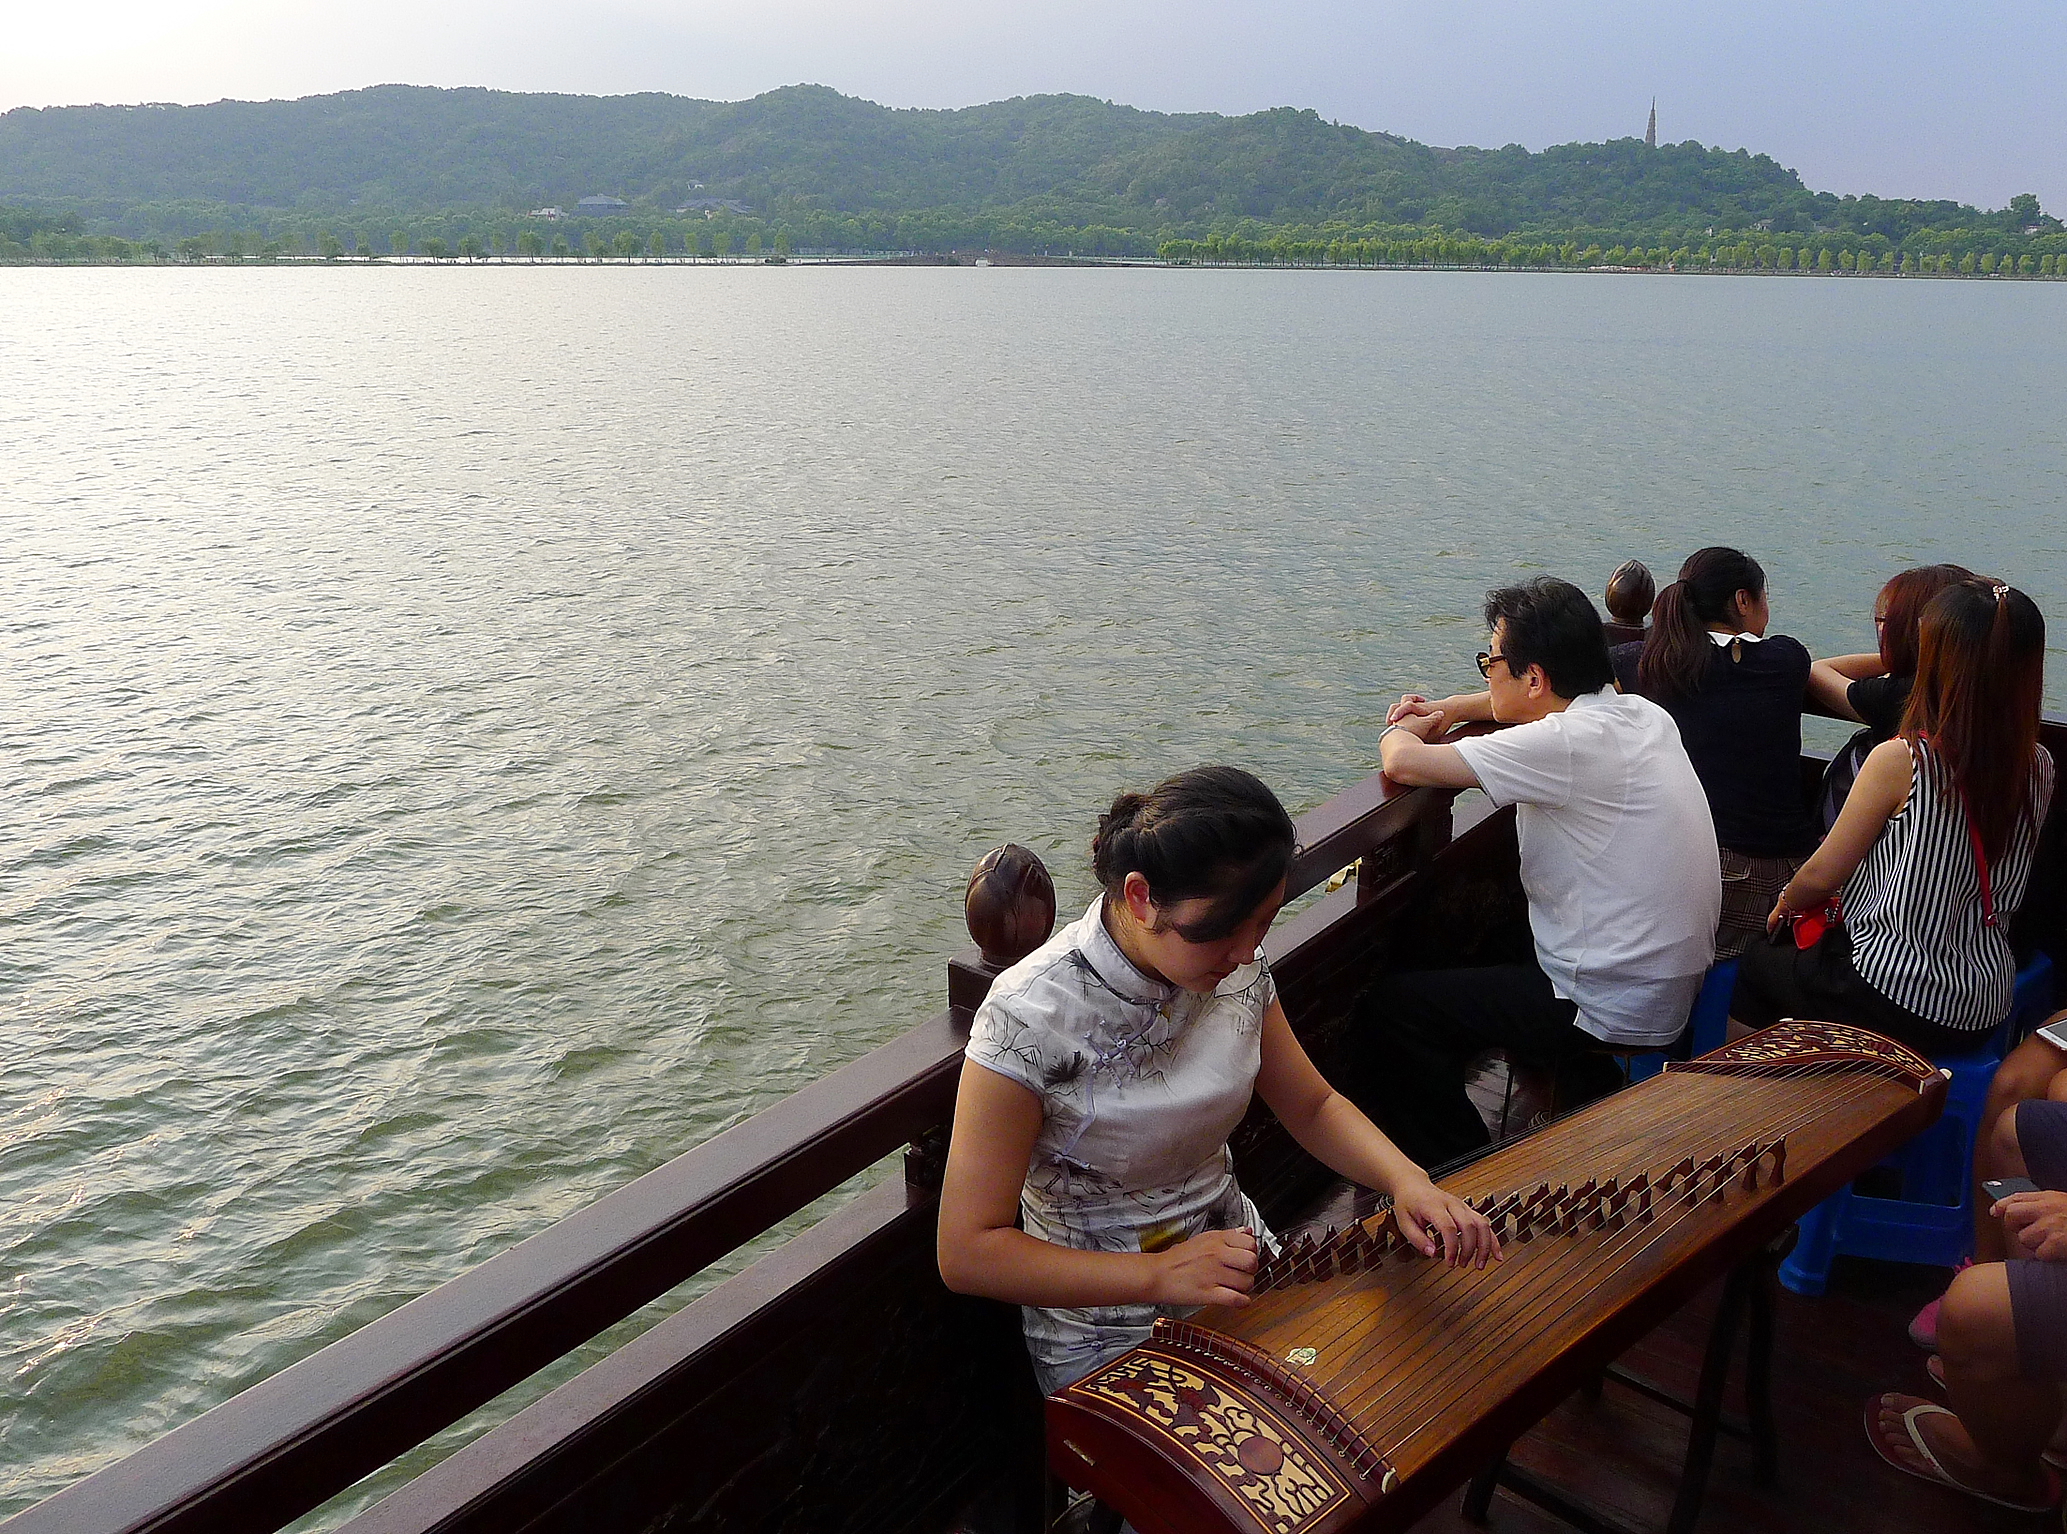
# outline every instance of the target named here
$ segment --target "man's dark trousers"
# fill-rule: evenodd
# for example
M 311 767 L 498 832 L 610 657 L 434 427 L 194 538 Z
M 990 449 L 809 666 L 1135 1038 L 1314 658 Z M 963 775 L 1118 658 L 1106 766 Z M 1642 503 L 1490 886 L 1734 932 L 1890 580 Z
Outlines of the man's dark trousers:
M 1405 1154 L 1427 1169 L 1485 1147 L 1491 1136 L 1464 1088 L 1473 1058 L 1498 1048 L 1512 1061 L 1554 1073 L 1560 1112 L 1610 1093 L 1624 1084 L 1621 1071 L 1600 1040 L 1575 1026 L 1575 1003 L 1557 997 L 1541 967 L 1533 963 L 1397 974 L 1383 979 L 1361 1000 L 1345 1054 L 1344 1089 Z

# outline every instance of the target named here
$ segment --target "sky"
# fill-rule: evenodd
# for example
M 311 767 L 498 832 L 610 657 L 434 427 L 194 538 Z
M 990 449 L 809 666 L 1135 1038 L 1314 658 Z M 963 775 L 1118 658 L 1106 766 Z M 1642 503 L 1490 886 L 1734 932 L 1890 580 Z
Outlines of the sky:
M 2067 213 L 2067 9 L 2060 0 L 1983 7 L 1898 0 L 1734 0 L 1726 5 L 1620 0 L 1377 0 L 1259 5 L 1253 0 L 1048 0 L 1040 5 L 971 0 L 369 0 L 115 0 L 63 7 L 10 0 L 0 10 L 0 106 L 293 97 L 392 82 L 596 94 L 656 91 L 727 101 L 806 81 L 896 107 L 957 107 L 1022 94 L 1074 92 L 1157 110 L 1244 113 L 1278 105 L 1311 107 L 1327 118 L 1441 145 L 1548 144 L 1640 135 L 1654 94 L 1661 137 L 1769 153 L 1817 190 L 1956 199 L 1992 208 L 2031 190 L 2049 211 Z

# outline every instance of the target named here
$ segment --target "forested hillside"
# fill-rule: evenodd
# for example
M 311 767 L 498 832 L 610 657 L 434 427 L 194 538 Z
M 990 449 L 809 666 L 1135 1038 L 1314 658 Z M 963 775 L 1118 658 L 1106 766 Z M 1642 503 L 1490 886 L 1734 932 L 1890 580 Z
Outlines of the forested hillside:
M 106 216 L 136 205 L 194 201 L 277 209 L 341 209 L 359 202 L 417 211 L 452 206 L 527 207 L 604 192 L 656 207 L 672 207 L 697 189 L 769 203 L 788 199 L 848 211 L 996 205 L 1068 187 L 1101 162 L 1187 130 L 1202 120 L 1145 113 L 1077 97 L 1025 98 L 952 112 L 893 111 L 816 87 L 790 87 L 742 103 L 713 103 L 655 94 L 607 98 L 386 86 L 302 100 L 205 105 L 22 109 L 0 115 L 0 200 L 67 200 Z
M 1770 157 L 1685 143 L 1649 148 L 1636 139 L 1546 149 L 1443 149 L 1325 121 L 1288 107 L 1237 118 L 1150 113 L 1074 95 L 1021 98 L 953 111 L 891 110 L 816 86 L 787 87 L 739 104 L 653 94 L 608 98 L 385 86 L 295 101 L 22 109 L 0 115 L 0 202 L 130 239 L 280 242 L 306 249 L 474 238 L 489 249 L 534 207 L 574 208 L 584 195 L 626 199 L 611 239 L 635 220 L 641 249 L 653 238 L 693 251 L 699 239 L 678 210 L 747 238 L 817 248 L 1062 247 L 1146 253 L 1167 242 L 1288 231 L 1396 239 L 1411 231 L 1652 246 L 1736 232 L 1871 239 L 1887 248 L 1956 230 L 2020 238 L 2030 210 L 1988 213 L 1951 202 L 1902 202 L 1814 193 Z M 576 253 L 588 236 L 571 220 Z

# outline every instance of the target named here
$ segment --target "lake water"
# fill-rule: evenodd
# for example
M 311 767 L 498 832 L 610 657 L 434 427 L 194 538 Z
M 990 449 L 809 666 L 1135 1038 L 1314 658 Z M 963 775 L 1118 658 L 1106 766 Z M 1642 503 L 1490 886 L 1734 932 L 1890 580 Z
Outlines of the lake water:
M 0 826 L 0 1514 L 37 1499 L 704 1139 L 937 1009 L 970 863 L 1008 837 L 1046 855 L 1069 909 L 1090 898 L 1084 840 L 1109 795 L 1204 758 L 1249 764 L 1303 809 L 1369 770 L 1385 704 L 1403 688 L 1471 685 L 1484 587 L 1545 569 L 1597 590 L 1621 558 L 1644 557 L 1664 580 L 1701 543 L 1734 542 L 1766 561 L 1778 626 L 1823 652 L 1870 648 L 1873 591 L 1903 564 L 1951 558 L 2024 585 L 2067 636 L 2067 285 L 1975 282 L 1157 270 L 561 268 L 0 270 Z M 2057 642 L 2047 697 L 2067 701 Z

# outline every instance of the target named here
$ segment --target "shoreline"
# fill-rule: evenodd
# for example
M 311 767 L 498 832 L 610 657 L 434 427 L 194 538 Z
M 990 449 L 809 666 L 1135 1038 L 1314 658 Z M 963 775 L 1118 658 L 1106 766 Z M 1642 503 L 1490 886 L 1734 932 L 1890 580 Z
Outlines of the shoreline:
M 207 255 L 196 258 L 0 259 L 0 269 L 140 268 L 145 269 L 241 268 L 310 269 L 430 268 L 441 269 L 588 267 L 615 269 L 650 267 L 1018 267 L 1323 272 L 1462 272 L 1502 275 L 1591 275 L 1669 277 L 1746 276 L 1795 279 L 2057 282 L 2067 280 L 2067 272 L 1860 271 L 1707 266 L 1701 267 L 1555 264 L 1514 266 L 1503 263 L 1206 261 L 1155 257 L 1023 255 L 1015 252 L 963 252 L 764 256 L 650 256 L 622 257 L 487 255 L 477 257 L 284 255 L 266 258 Z

